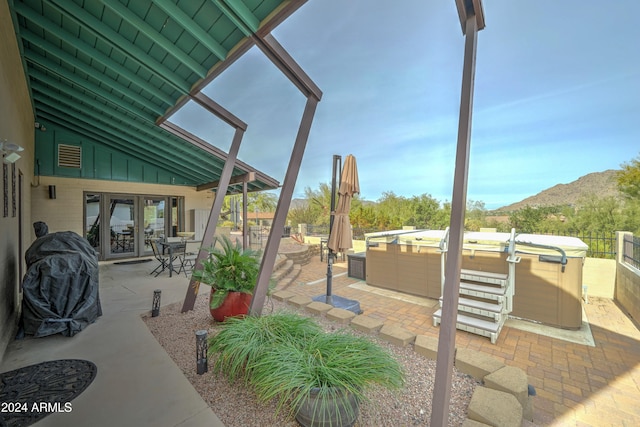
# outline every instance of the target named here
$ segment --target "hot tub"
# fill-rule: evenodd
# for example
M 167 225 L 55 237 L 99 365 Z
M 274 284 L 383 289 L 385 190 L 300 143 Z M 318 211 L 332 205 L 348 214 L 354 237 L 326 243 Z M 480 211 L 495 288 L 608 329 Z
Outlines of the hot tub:
M 512 317 L 522 318 L 561 328 L 578 329 L 582 322 L 582 269 L 588 246 L 575 237 L 520 234 L 515 236 L 515 251 L 520 260 L 516 265 Z M 366 280 L 367 284 L 397 291 L 432 298 L 440 298 L 447 244 L 447 232 L 442 230 L 396 230 L 387 232 L 367 234 L 366 268 Z M 485 232 L 465 232 L 462 254 L 462 269 L 509 274 L 507 259 L 511 233 Z

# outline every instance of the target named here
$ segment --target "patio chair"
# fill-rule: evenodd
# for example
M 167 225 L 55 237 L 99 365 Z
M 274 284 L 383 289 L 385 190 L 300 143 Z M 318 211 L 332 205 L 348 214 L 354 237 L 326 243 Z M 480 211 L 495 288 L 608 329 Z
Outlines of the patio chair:
M 159 263 L 159 264 L 150 274 L 155 274 L 156 277 L 161 273 L 167 268 L 169 267 L 169 256 L 164 254 L 160 249 L 159 251 L 158 245 L 156 240 L 150 240 L 150 244 L 152 248 L 154 256 Z
M 180 262 L 181 264 L 178 273 L 183 272 L 188 278 L 188 275 L 194 268 L 201 242 L 193 242 L 185 241 L 184 253 L 180 254 Z

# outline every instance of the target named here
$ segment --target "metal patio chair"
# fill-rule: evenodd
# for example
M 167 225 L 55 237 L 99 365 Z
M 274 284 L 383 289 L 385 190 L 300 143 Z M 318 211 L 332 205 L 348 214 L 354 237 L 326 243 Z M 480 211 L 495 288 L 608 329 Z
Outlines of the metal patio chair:
M 150 242 L 153 252 L 154 256 L 159 263 L 159 264 L 150 274 L 155 274 L 156 277 L 161 273 L 167 268 L 169 267 L 169 256 L 164 254 L 163 251 L 159 250 L 157 242 L 154 238 Z
M 188 275 L 194 268 L 201 242 L 202 241 L 190 241 L 186 240 L 185 243 L 184 252 L 180 254 L 180 262 L 181 264 L 178 273 L 183 272 L 188 278 Z

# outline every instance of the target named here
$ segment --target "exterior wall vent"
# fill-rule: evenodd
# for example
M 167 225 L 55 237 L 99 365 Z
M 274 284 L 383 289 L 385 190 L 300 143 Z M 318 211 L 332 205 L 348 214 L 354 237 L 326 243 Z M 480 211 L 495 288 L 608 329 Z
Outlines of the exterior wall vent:
M 58 167 L 65 167 L 70 168 L 81 169 L 81 147 L 72 145 L 60 144 L 58 146 Z

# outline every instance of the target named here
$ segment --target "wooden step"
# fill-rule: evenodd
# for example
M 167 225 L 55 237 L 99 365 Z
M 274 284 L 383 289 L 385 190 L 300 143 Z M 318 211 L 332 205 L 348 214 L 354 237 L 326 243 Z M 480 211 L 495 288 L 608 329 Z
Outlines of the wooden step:
M 499 287 L 488 286 L 476 283 L 460 282 L 460 289 L 459 293 L 463 295 L 467 295 L 502 302 L 504 301 L 506 289 Z
M 456 322 L 458 324 L 462 324 L 474 327 L 491 332 L 497 332 L 499 329 L 499 323 L 494 322 L 487 320 L 482 319 L 472 316 L 465 315 L 458 312 Z M 441 317 L 441 310 L 437 310 L 433 315 L 435 319 L 437 317 L 439 320 Z
M 457 329 L 464 330 L 479 335 L 489 337 L 494 345 L 503 326 L 503 322 L 494 322 L 462 314 L 457 312 L 456 327 Z M 433 315 L 434 327 L 441 323 L 441 310 L 437 310 Z
M 458 297 L 458 309 L 462 306 L 485 311 L 492 313 L 502 313 L 502 303 L 498 302 L 497 303 L 493 302 L 481 301 L 475 299 Z M 440 298 L 440 307 L 442 307 L 442 298 Z
M 466 280 L 484 283 L 499 285 L 503 287 L 507 285 L 508 280 L 508 275 L 506 274 L 489 272 L 473 270 L 462 269 L 460 276 L 461 280 Z

